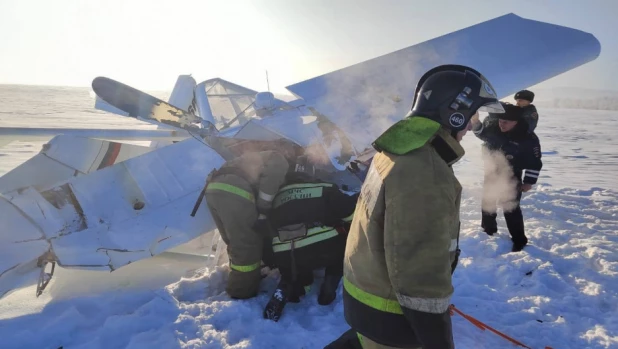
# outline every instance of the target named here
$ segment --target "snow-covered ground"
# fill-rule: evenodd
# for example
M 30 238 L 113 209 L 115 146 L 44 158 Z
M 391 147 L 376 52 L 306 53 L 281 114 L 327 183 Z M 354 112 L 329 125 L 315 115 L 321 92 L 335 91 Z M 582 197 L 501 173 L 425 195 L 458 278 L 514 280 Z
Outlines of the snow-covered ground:
M 463 141 L 468 154 L 455 168 L 465 189 L 462 207 L 462 257 L 454 277 L 455 291 L 452 301 L 459 309 L 533 348 L 618 348 L 618 218 L 618 186 L 615 173 L 618 169 L 618 112 L 542 109 L 537 133 L 541 139 L 544 165 L 539 183 L 533 191 L 525 194 L 522 203 L 530 245 L 523 252 L 509 253 L 511 245 L 503 218 L 499 219 L 499 235 L 490 238 L 479 230 L 482 175 L 479 141 L 470 133 Z M 277 281 L 277 272 L 273 272 L 263 281 L 261 294 L 253 300 L 233 301 L 224 294 L 227 266 L 205 271 L 201 259 L 188 257 L 180 259 L 163 255 L 129 265 L 112 273 L 58 270 L 46 292 L 39 298 L 34 298 L 34 287 L 24 288 L 0 300 L 0 348 L 222 348 L 321 348 L 346 330 L 341 299 L 328 306 L 317 306 L 316 294 L 321 278 L 317 278 L 312 291 L 300 304 L 288 304 L 281 322 L 275 323 L 261 319 L 262 309 Z M 129 119 L 92 111 L 92 100 L 86 89 L 29 88 L 14 93 L 8 108 L 5 99 L 0 114 L 0 126 L 59 127 L 150 127 Z M 456 348 L 515 348 L 512 344 L 488 331 L 482 331 L 459 316 L 453 316 Z M 0 176 L 37 153 L 43 143 L 16 143 L 0 148 Z

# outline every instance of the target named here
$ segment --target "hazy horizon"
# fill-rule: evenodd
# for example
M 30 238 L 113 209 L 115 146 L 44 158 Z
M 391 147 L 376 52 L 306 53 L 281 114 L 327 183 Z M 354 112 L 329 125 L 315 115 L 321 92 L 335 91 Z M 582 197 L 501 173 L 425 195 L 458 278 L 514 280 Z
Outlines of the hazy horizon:
M 608 89 L 597 89 L 581 87 L 565 86 L 558 86 L 554 87 L 541 87 L 529 88 L 536 93 L 535 99 L 543 100 L 549 93 L 553 99 L 556 92 L 568 92 L 569 96 L 581 92 L 587 92 L 589 99 L 592 94 L 592 98 L 608 96 L 618 95 L 618 89 L 614 90 Z M 64 88 L 87 89 L 92 90 L 91 85 L 51 85 L 37 84 L 15 83 L 0 83 L 0 86 L 13 86 L 39 88 Z M 173 84 L 167 88 L 157 89 L 146 89 L 141 91 L 147 92 L 151 92 L 171 93 L 174 87 Z M 286 95 L 293 96 L 290 92 L 284 89 L 284 91 L 273 92 L 276 95 Z M 503 99 L 511 97 L 511 95 L 504 98 Z M 542 86 L 540 84 L 536 86 Z

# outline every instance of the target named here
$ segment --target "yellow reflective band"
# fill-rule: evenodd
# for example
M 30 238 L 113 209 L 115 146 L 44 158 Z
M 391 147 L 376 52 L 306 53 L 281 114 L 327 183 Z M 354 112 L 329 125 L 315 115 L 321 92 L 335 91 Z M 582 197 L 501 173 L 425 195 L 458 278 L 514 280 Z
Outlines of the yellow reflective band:
M 253 202 L 254 198 L 253 194 L 241 188 L 228 184 L 215 182 L 216 183 L 211 183 L 207 185 L 206 192 L 216 190 L 225 191 L 242 197 Z
M 307 295 L 310 291 L 312 286 L 310 285 L 306 285 L 308 286 L 304 286 L 305 295 L 306 293 Z
M 237 271 L 242 272 L 250 272 L 259 268 L 261 264 L 260 262 L 249 265 L 237 265 L 230 263 L 230 268 Z
M 354 285 L 348 280 L 344 276 L 343 282 L 345 290 L 354 298 L 360 302 L 368 306 L 380 311 L 396 314 L 403 314 L 400 304 L 395 300 L 391 300 L 373 295 L 369 293 L 362 290 Z
M 334 237 L 338 235 L 338 233 L 335 229 L 327 227 L 317 227 L 309 230 L 307 236 L 294 240 L 295 248 L 301 248 Z M 281 252 L 291 250 L 291 242 L 282 243 L 277 236 L 272 240 L 273 248 L 273 252 Z
M 335 230 L 333 228 L 324 226 L 319 226 L 321 227 L 317 227 L 311 228 L 309 229 L 306 236 L 296 239 L 297 240 L 303 239 L 313 235 L 315 235 L 333 230 Z M 273 245 L 278 244 L 287 244 L 281 242 L 278 237 L 274 237 L 272 241 Z

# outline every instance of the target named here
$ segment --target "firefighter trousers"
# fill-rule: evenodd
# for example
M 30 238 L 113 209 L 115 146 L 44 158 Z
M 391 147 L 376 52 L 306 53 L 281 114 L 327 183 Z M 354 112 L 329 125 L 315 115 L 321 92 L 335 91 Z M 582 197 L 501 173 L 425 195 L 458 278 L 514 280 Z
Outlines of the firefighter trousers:
M 323 349 L 395 349 L 397 348 L 377 343 L 351 329 L 350 329 L 337 339 L 325 347 Z M 411 349 L 422 349 L 417 347 L 418 348 L 408 348 Z
M 227 245 L 227 250 L 230 261 L 230 274 L 226 288 L 226 292 L 233 298 L 244 299 L 256 296 L 258 291 L 261 279 L 260 270 L 264 240 L 260 234 L 254 231 L 253 227 L 258 218 L 258 214 L 252 189 L 249 183 L 239 176 L 232 174 L 223 174 L 212 179 L 206 189 L 205 197 L 208 207 L 223 240 Z

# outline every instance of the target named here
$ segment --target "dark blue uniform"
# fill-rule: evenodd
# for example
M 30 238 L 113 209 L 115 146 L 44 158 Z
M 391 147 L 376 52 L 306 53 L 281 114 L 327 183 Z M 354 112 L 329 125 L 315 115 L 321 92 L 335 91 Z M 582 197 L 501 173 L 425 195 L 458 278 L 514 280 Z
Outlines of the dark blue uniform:
M 528 131 L 530 132 L 534 132 L 535 128 L 537 127 L 539 116 L 536 107 L 532 104 L 529 105 L 524 107 L 522 107 L 523 111 L 523 116 L 524 120 L 528 123 L 529 127 Z
M 528 243 L 525 235 L 522 211 L 519 204 L 521 199 L 521 184 L 536 184 L 542 167 L 540 141 L 534 133 L 529 131 L 529 124 L 524 120 L 520 119 L 517 125 L 510 132 L 502 132 L 499 127 L 497 117 L 492 116 L 485 119 L 481 126 L 477 126 L 473 131 L 477 137 L 484 141 L 484 150 L 494 154 L 501 154 L 508 164 L 512 173 L 504 174 L 506 169 L 501 167 L 505 162 L 493 160 L 491 164 L 486 163 L 486 170 L 483 199 L 482 220 L 482 226 L 486 233 L 492 235 L 497 231 L 496 214 L 497 205 L 502 206 L 508 229 L 514 244 L 514 250 L 520 250 Z

